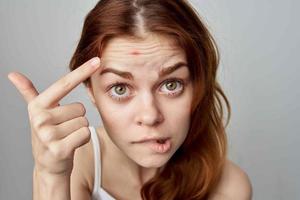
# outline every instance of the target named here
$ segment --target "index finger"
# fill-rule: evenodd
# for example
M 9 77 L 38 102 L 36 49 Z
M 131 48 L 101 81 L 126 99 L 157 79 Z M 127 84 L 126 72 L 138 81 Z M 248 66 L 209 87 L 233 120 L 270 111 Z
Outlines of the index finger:
M 94 57 L 73 71 L 67 74 L 54 83 L 48 88 L 37 96 L 36 101 L 40 106 L 45 107 L 49 107 L 56 104 L 65 96 L 77 86 L 93 74 L 100 66 L 100 60 L 98 57 Z

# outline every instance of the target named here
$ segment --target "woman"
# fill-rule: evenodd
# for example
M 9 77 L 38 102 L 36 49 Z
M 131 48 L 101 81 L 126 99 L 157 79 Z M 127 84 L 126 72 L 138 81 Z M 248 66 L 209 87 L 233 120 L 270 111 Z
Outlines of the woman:
M 92 9 L 86 17 L 80 41 L 70 63 L 70 72 L 39 95 L 30 80 L 20 73 L 10 73 L 9 77 L 27 101 L 32 134 L 32 142 L 35 164 L 33 176 L 34 184 L 34 199 L 166 199 L 251 199 L 251 185 L 246 173 L 226 158 L 227 150 L 225 127 L 222 122 L 223 116 L 223 109 L 220 96 L 224 99 L 230 115 L 230 106 L 216 79 L 217 68 L 219 63 L 218 51 L 213 39 L 195 11 L 187 1 L 161 0 L 102 0 Z M 82 82 L 86 86 L 89 97 L 99 112 L 103 122 L 103 127 L 93 128 L 86 119 L 84 106 L 80 103 L 59 106 L 59 101 L 76 86 Z

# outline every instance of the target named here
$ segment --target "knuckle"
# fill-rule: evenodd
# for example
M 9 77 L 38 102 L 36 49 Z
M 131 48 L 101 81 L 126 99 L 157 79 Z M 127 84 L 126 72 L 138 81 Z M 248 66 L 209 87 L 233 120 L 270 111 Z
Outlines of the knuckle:
M 82 126 L 89 126 L 89 123 L 86 117 L 80 117 L 80 119 Z
M 88 127 L 82 127 L 80 130 L 81 135 L 82 133 L 83 138 L 81 139 L 84 139 L 84 143 L 88 142 L 89 141 L 91 136 L 90 131 Z
M 82 103 L 78 102 L 76 104 L 77 109 L 80 111 L 81 115 L 85 115 L 86 113 L 86 109 L 84 105 Z
M 47 128 L 49 127 L 45 128 L 47 127 L 43 128 L 39 133 L 38 136 L 41 141 L 45 143 L 48 143 L 54 140 L 55 138 L 55 128 Z
M 39 129 L 45 124 L 48 122 L 50 122 L 50 120 L 52 117 L 52 115 L 48 112 L 43 111 L 39 113 L 38 114 L 33 116 L 32 118 L 32 122 L 33 126 L 35 129 Z
M 81 130 L 81 132 L 85 133 L 90 134 L 90 131 L 88 127 L 82 127 Z
M 51 144 L 53 145 L 49 145 L 49 150 L 52 154 L 57 160 L 62 160 L 66 158 L 67 158 L 67 154 L 66 149 L 63 144 Z

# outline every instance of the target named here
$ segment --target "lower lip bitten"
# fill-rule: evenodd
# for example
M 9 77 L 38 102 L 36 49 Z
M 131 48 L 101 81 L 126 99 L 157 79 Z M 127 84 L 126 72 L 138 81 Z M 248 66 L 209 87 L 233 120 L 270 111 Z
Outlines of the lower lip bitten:
M 170 139 L 168 139 L 162 143 L 158 142 L 160 141 L 154 140 L 143 143 L 149 145 L 150 148 L 157 153 L 164 153 L 168 152 L 171 148 L 171 143 Z

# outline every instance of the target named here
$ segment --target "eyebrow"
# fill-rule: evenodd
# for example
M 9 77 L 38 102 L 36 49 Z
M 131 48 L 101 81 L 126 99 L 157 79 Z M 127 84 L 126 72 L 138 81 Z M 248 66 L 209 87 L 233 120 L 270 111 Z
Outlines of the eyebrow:
M 116 69 L 110 68 L 105 68 L 104 66 L 105 70 L 104 68 L 100 73 L 100 75 L 102 75 L 106 73 L 113 73 L 122 77 L 126 79 L 133 80 L 134 80 L 134 78 L 132 74 L 130 72 L 120 71 Z M 175 64 L 168 67 L 162 69 L 159 73 L 159 77 L 163 77 L 169 74 L 170 74 L 178 69 L 182 67 L 187 67 L 187 63 L 183 62 L 179 62 Z

